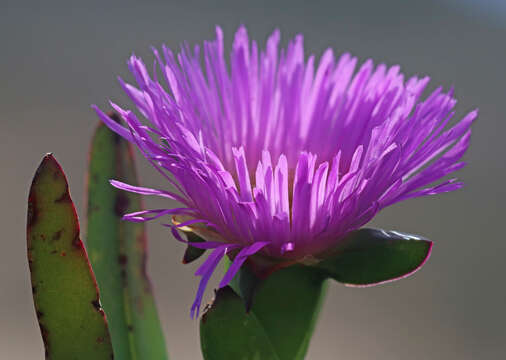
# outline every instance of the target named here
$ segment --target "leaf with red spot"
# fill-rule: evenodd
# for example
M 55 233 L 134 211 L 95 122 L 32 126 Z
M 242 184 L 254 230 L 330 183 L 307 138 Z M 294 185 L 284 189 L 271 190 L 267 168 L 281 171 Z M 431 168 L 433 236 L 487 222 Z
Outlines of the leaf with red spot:
M 52 155 L 48 154 L 43 159 L 35 174 L 30 190 L 28 205 L 27 234 L 28 260 L 30 269 L 34 303 L 45 347 L 46 359 L 57 360 L 72 359 L 81 360 L 109 360 L 113 358 L 113 351 L 105 315 L 101 307 L 95 277 L 89 263 L 86 251 L 80 238 L 78 218 L 69 193 L 68 184 L 62 169 Z

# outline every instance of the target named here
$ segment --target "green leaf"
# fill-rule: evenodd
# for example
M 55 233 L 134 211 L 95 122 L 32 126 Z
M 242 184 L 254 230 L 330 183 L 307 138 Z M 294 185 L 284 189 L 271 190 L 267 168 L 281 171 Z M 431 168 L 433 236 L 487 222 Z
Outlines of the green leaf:
M 79 236 L 79 225 L 76 212 L 68 190 L 68 184 L 62 169 L 51 154 L 44 157 L 34 177 L 29 193 L 27 228 L 28 258 L 31 276 L 34 303 L 45 347 L 46 359 L 57 360 L 90 360 L 109 360 L 113 358 L 113 350 L 105 316 L 100 304 L 98 291 L 94 275 L 89 263 L 85 248 Z
M 230 285 L 242 295 L 247 307 L 251 306 L 250 313 L 255 315 L 272 344 L 280 360 L 299 360 L 304 359 L 326 292 L 325 276 L 317 269 L 299 265 L 294 265 L 274 272 L 264 280 L 257 279 L 247 266 L 243 266 Z
M 370 286 L 406 277 L 417 271 L 429 258 L 432 247 L 432 241 L 413 235 L 405 234 L 394 231 L 388 231 L 364 228 L 353 232 L 340 243 L 336 249 L 336 253 L 329 258 L 315 265 L 329 276 L 337 281 L 348 285 L 363 286 Z
M 133 185 L 137 185 L 132 146 L 101 123 L 97 127 L 91 146 L 88 180 L 88 211 L 87 246 L 101 292 L 103 305 L 108 317 L 114 351 L 118 359 L 161 360 L 168 358 L 165 343 L 152 292 L 151 285 L 146 273 L 147 241 L 143 223 L 124 222 L 121 218 L 126 213 L 142 210 L 142 202 L 139 195 L 117 190 L 110 185 L 109 180 L 116 179 Z
M 262 326 L 254 314 L 245 312 L 243 300 L 228 286 L 217 291 L 215 300 L 211 306 L 202 317 L 200 324 L 200 332 L 202 352 L 205 360 L 223 360 L 227 359 L 242 360 L 280 360 Z

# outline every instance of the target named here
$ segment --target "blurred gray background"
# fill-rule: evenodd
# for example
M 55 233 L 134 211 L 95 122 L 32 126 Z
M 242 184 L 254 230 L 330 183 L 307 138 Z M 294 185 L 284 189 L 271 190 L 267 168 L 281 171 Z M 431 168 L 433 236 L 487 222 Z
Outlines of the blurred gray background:
M 400 64 L 407 75 L 426 74 L 432 76 L 432 85 L 455 86 L 459 116 L 476 107 L 480 108 L 479 121 L 475 123 L 470 152 L 465 156 L 470 165 L 458 173 L 467 186 L 461 191 L 436 197 L 412 200 L 384 210 L 371 225 L 422 234 L 436 241 L 433 256 L 423 270 L 407 280 L 370 289 L 351 289 L 331 284 L 325 307 L 311 344 L 308 360 L 359 359 L 501 359 L 506 351 L 506 305 L 504 217 L 506 168 L 505 163 L 506 6 L 503 0 L 431 1 L 374 0 L 334 1 L 183 1 L 6 1 L 0 2 L 0 154 L 0 217 L 2 233 L 0 251 L 0 359 L 18 360 L 43 359 L 43 348 L 33 309 L 25 250 L 26 199 L 31 178 L 43 154 L 52 151 L 68 175 L 73 197 L 83 221 L 85 175 L 88 143 L 97 120 L 89 105 L 95 103 L 107 110 L 109 98 L 129 106 L 116 80 L 118 74 L 130 80 L 125 60 L 134 51 L 151 63 L 150 46 L 165 43 L 174 49 L 183 40 L 196 43 L 213 37 L 215 23 L 223 26 L 229 44 L 238 24 L 246 24 L 252 37 L 262 41 L 276 26 L 282 30 L 284 41 L 299 32 L 304 34 L 307 52 L 321 53 L 328 46 L 339 52 L 350 51 L 362 61 L 370 57 L 377 62 Z M 185 248 L 170 237 L 165 229 L 154 223 L 148 227 L 150 239 L 150 270 L 170 353 L 175 360 L 201 360 L 198 336 L 198 322 L 190 319 L 188 311 L 198 283 L 193 275 L 196 265 L 182 266 L 180 260 Z M 164 187 L 164 180 L 138 157 L 142 183 L 146 185 Z

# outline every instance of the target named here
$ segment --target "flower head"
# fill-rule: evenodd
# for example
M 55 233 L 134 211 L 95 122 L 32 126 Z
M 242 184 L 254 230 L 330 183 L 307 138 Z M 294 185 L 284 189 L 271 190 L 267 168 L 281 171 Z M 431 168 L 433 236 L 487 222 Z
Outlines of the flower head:
M 466 165 L 460 159 L 468 147 L 471 132 L 470 127 L 477 114 L 474 110 L 450 127 L 456 102 L 452 91 L 444 92 L 440 87 L 423 100 L 421 96 L 429 81 L 428 77 L 405 79 L 398 66 L 374 65 L 370 59 L 357 68 L 357 59 L 345 53 L 337 59 L 329 48 L 318 61 L 313 54 L 305 59 L 302 36 L 296 36 L 285 49 L 279 49 L 280 34 L 277 30 L 270 36 L 264 50 L 248 38 L 247 30 L 242 26 L 235 35 L 228 65 L 224 55 L 223 35 L 220 28 L 216 28 L 216 39 L 190 49 L 185 43 L 177 55 L 164 46 L 160 52 L 154 48 L 155 68 L 151 74 L 140 59 L 133 54 L 128 64 L 138 86 L 119 81 L 147 123 L 141 122 L 134 112 L 112 105 L 129 127 L 123 127 L 96 108 L 98 115 L 111 129 L 136 145 L 153 166 L 174 186 L 175 192 L 135 187 L 113 180 L 112 185 L 124 190 L 175 199 L 184 205 L 179 208 L 151 210 L 125 215 L 128 220 L 141 222 L 172 214 L 176 220 L 169 225 L 177 238 L 182 240 L 175 229 L 187 226 L 209 241 L 194 245 L 213 250 L 195 274 L 202 277 L 192 311 L 198 311 L 204 290 L 211 275 L 224 255 L 234 253 L 234 260 L 219 286 L 226 286 L 246 259 L 258 253 L 274 259 L 297 261 L 317 257 L 337 244 L 345 235 L 370 221 L 378 211 L 394 203 L 411 198 L 456 190 L 463 185 L 455 179 L 439 180 Z

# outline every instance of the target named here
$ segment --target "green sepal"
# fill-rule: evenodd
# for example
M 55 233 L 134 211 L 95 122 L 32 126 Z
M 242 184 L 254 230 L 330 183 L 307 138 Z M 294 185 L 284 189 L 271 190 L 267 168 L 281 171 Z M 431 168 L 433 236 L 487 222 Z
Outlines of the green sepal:
M 339 282 L 352 286 L 371 286 L 404 278 L 416 272 L 429 258 L 433 244 L 430 240 L 414 235 L 406 234 L 395 231 L 388 231 L 377 229 L 364 228 L 351 233 L 344 239 L 340 241 L 333 254 L 324 260 L 313 266 L 320 269 L 329 277 Z
M 192 232 L 185 232 L 186 236 L 189 243 L 187 247 L 183 256 L 182 263 L 185 264 L 191 263 L 199 258 L 204 254 L 206 250 L 195 247 L 191 245 L 192 242 L 199 243 L 204 242 L 206 241 L 194 233 Z
M 230 285 L 241 297 L 242 303 L 242 311 L 256 318 L 272 345 L 277 357 L 281 360 L 300 360 L 304 359 L 321 307 L 326 291 L 325 277 L 320 270 L 300 265 L 295 265 L 276 271 L 264 279 L 258 278 L 248 266 L 243 265 L 232 281 Z M 242 334 L 252 330 L 243 326 L 232 329 L 234 333 Z M 243 352 L 243 359 L 254 359 L 254 353 Z M 204 334 L 200 336 L 203 341 L 209 341 Z M 212 313 L 205 314 L 208 319 L 213 317 Z
M 246 262 L 237 273 L 230 283 L 230 286 L 240 295 L 244 302 L 246 312 L 250 311 L 253 304 L 254 299 L 258 289 L 265 279 L 260 278 L 255 272 L 250 269 L 248 265 L 249 261 Z M 231 264 L 227 257 L 227 267 Z
M 313 259 L 305 259 L 306 265 L 293 265 L 270 273 L 267 277 L 257 276 L 257 272 L 250 270 L 249 261 L 244 264 L 229 285 L 242 297 L 245 313 L 255 316 L 280 360 L 304 360 L 325 292 L 325 279 L 332 278 L 347 285 L 362 286 L 369 286 L 394 280 L 408 276 L 420 268 L 427 260 L 431 253 L 432 242 L 421 237 L 397 232 L 372 229 L 362 229 L 353 232 L 339 243 L 330 256 L 328 254 L 323 260 Z M 201 341 L 211 341 L 207 338 L 213 336 L 210 329 L 206 334 L 201 334 Z M 244 351 L 242 359 L 253 359 L 254 354 Z M 233 333 L 238 334 L 252 329 L 237 327 Z M 208 320 L 213 318 L 213 312 L 206 314 Z M 216 346 L 215 351 L 221 350 Z
M 215 300 L 211 306 L 205 312 L 200 321 L 200 328 L 201 348 L 205 360 L 222 360 L 226 359 L 249 360 L 282 360 L 277 355 L 275 350 L 271 342 L 262 325 L 253 313 L 245 313 L 243 300 L 233 291 L 231 287 L 227 286 L 216 292 Z

